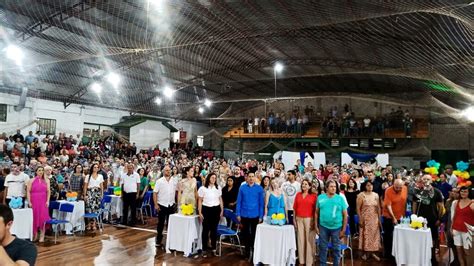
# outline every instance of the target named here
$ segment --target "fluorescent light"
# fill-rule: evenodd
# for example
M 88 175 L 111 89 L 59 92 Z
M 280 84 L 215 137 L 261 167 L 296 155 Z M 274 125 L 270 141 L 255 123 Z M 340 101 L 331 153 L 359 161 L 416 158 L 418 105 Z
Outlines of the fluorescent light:
M 283 64 L 282 64 L 278 62 L 276 64 L 275 62 L 274 69 L 276 72 L 280 72 L 282 71 L 284 67 Z
M 95 82 L 90 86 L 90 87 L 92 91 L 93 91 L 97 94 L 100 94 L 102 90 L 102 86 L 99 83 Z
M 159 105 L 162 103 L 162 99 L 158 97 L 156 97 L 155 102 L 158 106 Z
M 474 122 L 474 107 L 469 107 L 460 113 L 467 119 L 472 122 Z
M 210 107 L 212 104 L 212 103 L 209 99 L 205 99 L 204 104 L 206 107 Z
M 204 112 L 204 108 L 203 107 L 199 107 L 198 109 L 199 113 L 203 114 L 202 113 Z
M 167 86 L 166 86 L 163 91 L 163 95 L 168 98 L 172 98 L 173 94 L 174 94 L 174 90 L 171 87 Z
M 6 57 L 11 60 L 14 61 L 17 65 L 21 65 L 24 57 L 23 51 L 17 46 L 15 45 L 8 45 L 4 50 L 6 53 Z
M 121 81 L 121 77 L 117 74 L 113 72 L 111 72 L 106 76 L 106 80 L 116 89 L 117 89 Z

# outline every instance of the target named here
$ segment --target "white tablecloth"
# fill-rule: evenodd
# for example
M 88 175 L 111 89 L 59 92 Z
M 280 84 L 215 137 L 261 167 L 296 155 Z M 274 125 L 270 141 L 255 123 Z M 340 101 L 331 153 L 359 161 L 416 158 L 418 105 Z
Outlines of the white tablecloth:
M 83 200 L 73 202 L 69 202 L 65 200 L 58 200 L 58 202 L 62 204 L 65 203 L 73 204 L 74 205 L 74 209 L 72 215 L 68 213 L 67 215 L 62 214 L 59 218 L 58 215 L 58 210 L 54 210 L 53 215 L 56 218 L 70 220 L 76 230 L 84 230 L 84 220 L 83 216 L 85 213 L 85 204 Z M 70 224 L 66 224 L 65 227 L 66 234 L 72 234 L 72 229 Z
M 15 235 L 19 238 L 24 239 L 28 239 L 33 240 L 33 213 L 31 208 L 27 208 L 23 209 L 12 209 L 13 213 L 14 219 L 10 232 Z
M 168 227 L 167 231 L 166 244 L 166 252 L 171 254 L 171 250 L 181 251 L 187 256 L 195 253 L 202 248 L 201 233 L 202 235 L 202 226 L 199 220 L 197 215 L 186 216 L 181 214 L 174 214 L 169 216 Z
M 122 216 L 123 208 L 123 204 L 121 196 L 111 195 L 110 194 L 111 200 L 111 215 L 116 215 L 118 219 L 119 218 Z
M 295 229 L 293 225 L 285 225 L 281 226 L 262 223 L 257 226 L 254 248 L 253 260 L 254 264 L 260 263 L 274 265 L 284 265 L 295 264 L 296 260 L 296 246 Z
M 433 245 L 431 235 L 430 229 L 420 229 L 416 230 L 408 227 L 402 227 L 401 225 L 397 225 L 394 230 L 393 239 L 392 255 L 396 258 L 397 265 L 420 266 L 431 265 L 431 249 Z

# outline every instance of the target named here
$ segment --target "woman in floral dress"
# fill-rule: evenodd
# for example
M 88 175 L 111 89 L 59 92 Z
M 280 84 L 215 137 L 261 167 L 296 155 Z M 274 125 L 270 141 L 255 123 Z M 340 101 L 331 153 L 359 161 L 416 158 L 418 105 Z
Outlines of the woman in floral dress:
M 380 220 L 381 212 L 379 197 L 377 193 L 373 192 L 373 185 L 371 181 L 367 181 L 362 184 L 361 188 L 362 192 L 357 196 L 357 213 L 359 217 L 360 232 L 359 249 L 363 251 L 362 260 L 367 260 L 370 254 L 376 261 L 380 261 L 380 258 L 374 253 L 378 252 L 381 246 L 381 238 L 380 234 L 381 224 Z

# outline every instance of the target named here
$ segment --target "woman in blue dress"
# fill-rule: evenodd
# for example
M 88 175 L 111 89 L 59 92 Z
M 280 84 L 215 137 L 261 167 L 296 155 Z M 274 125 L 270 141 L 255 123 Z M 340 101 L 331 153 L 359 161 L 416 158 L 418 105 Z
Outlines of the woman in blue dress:
M 270 185 L 270 189 L 266 192 L 265 203 L 265 217 L 267 217 L 268 221 L 270 221 L 273 214 L 276 214 L 281 213 L 285 214 L 286 223 L 288 222 L 287 215 L 286 207 L 285 206 L 285 196 L 278 184 L 278 181 L 274 178 L 272 178 Z

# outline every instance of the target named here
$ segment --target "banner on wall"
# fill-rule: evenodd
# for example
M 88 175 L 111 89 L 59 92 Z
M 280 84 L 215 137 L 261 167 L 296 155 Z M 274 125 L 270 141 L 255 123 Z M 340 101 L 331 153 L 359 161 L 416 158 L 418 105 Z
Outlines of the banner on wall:
M 298 152 L 280 151 L 274 154 L 273 158 L 281 160 L 285 167 L 285 171 L 293 169 L 298 159 L 300 159 L 302 163 L 306 166 L 308 165 L 308 162 L 311 162 L 315 168 L 318 168 L 320 164 L 325 165 L 326 163 L 326 157 L 324 152 L 308 152 L 304 151 Z
M 180 131 L 179 140 L 181 144 L 186 144 L 187 142 L 187 132 L 185 131 Z
M 354 160 L 356 160 L 358 164 L 362 162 L 367 162 L 373 160 L 375 160 L 378 164 L 379 165 L 385 168 L 388 163 L 389 165 L 389 155 L 388 153 L 380 154 L 373 154 L 353 153 L 341 153 L 341 165 L 350 163 Z

